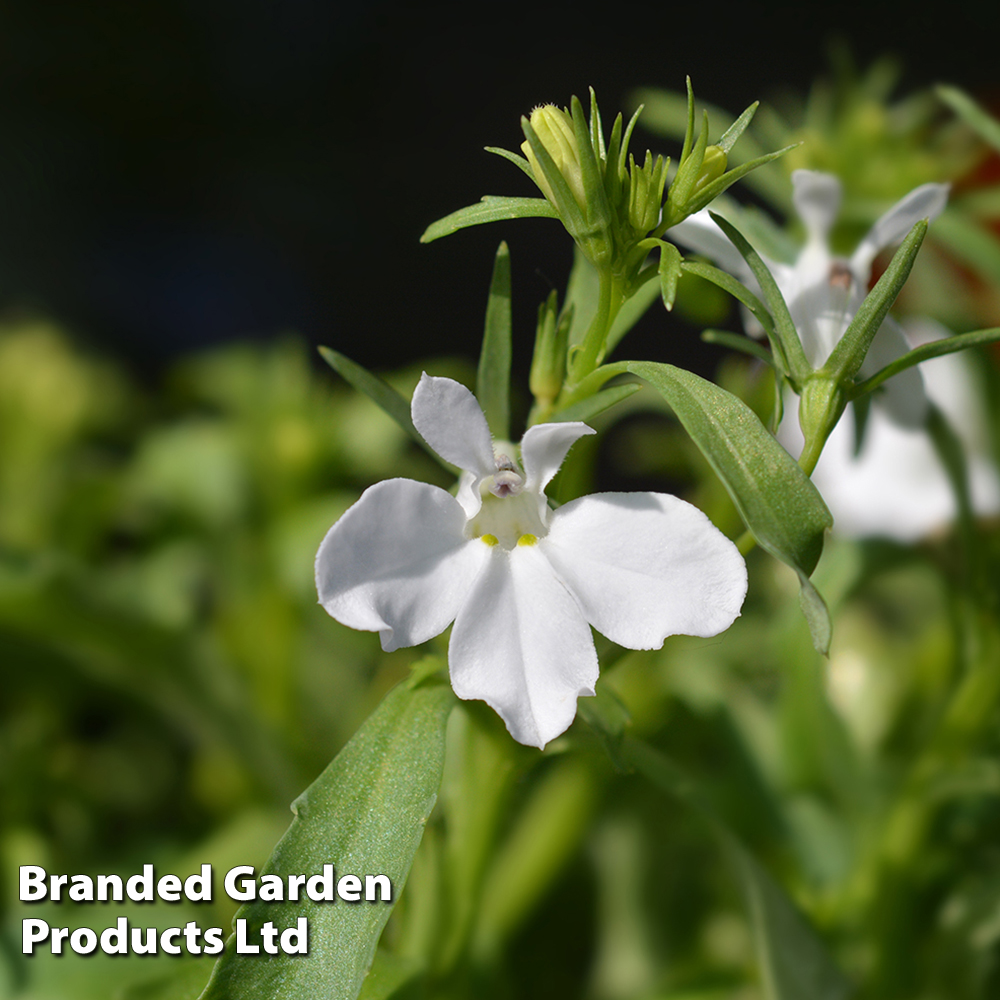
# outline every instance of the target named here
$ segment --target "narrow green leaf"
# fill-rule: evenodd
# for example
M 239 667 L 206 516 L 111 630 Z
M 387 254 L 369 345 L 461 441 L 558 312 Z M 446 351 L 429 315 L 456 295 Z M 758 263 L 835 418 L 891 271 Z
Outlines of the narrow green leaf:
M 927 360 L 966 349 L 993 343 L 1000 341 L 1000 326 L 945 338 L 925 344 L 908 352 L 872 376 L 856 385 L 851 392 L 852 398 L 858 398 L 874 390 L 891 377 L 908 368 Z
M 775 336 L 781 346 L 780 359 L 787 362 L 788 370 L 782 374 L 789 374 L 798 381 L 804 381 L 812 370 L 806 358 L 799 336 L 784 299 L 773 276 L 764 261 L 732 223 L 716 213 L 710 213 L 711 217 L 743 257 L 760 285 L 767 307 L 774 323 Z
M 783 890 L 699 793 L 694 779 L 663 754 L 637 739 L 627 737 L 621 742 L 620 757 L 662 791 L 695 810 L 706 823 L 718 842 L 740 885 L 752 932 L 764 1000 L 845 1000 L 852 991 L 851 985 L 833 962 L 823 944 Z
M 551 419 L 556 422 L 563 421 L 581 421 L 585 422 L 638 391 L 642 387 L 634 382 L 622 385 L 611 387 L 600 392 L 553 414 Z
M 1000 122 L 990 115 L 966 93 L 957 87 L 946 85 L 938 85 L 935 90 L 939 98 L 946 104 L 990 145 L 996 150 L 1000 152 Z
M 592 147 L 599 160 L 607 159 L 604 141 L 603 125 L 594 88 L 590 86 L 589 91 L 591 100 L 589 125 Z
M 487 307 L 483 340 L 478 366 L 476 396 L 483 410 L 493 436 L 501 440 L 508 440 L 510 436 L 509 401 L 512 323 L 511 314 L 511 266 L 509 250 L 505 242 L 501 242 L 496 254 Z
M 823 368 L 844 384 L 856 375 L 864 361 L 871 343 L 908 276 L 928 227 L 926 219 L 916 223 L 893 256 L 888 267 L 861 305 L 825 364 Z
M 589 126 L 581 103 L 574 95 L 571 100 L 571 110 L 575 136 L 577 143 L 583 188 L 587 196 L 587 204 L 585 212 L 589 223 L 597 223 L 605 227 L 610 225 L 612 217 L 605 190 L 603 172 L 605 165 L 599 157 L 599 148 L 603 150 L 603 135 L 598 139 L 592 138 L 592 127 L 599 126 L 599 117 L 592 116 Z M 592 100 L 596 109 L 596 98 L 591 90 Z
M 683 141 L 680 161 L 684 162 L 688 157 L 692 147 L 694 136 L 695 104 L 692 84 L 690 76 L 686 76 L 686 91 L 685 126 L 683 134 Z
M 308 920 L 309 955 L 237 954 L 235 936 L 231 937 L 200 1000 L 254 1000 L 269 996 L 294 997 L 298 1000 L 354 1000 L 373 960 L 378 939 L 405 882 L 426 822 L 436 800 L 442 774 L 447 718 L 456 700 L 450 688 L 444 683 L 402 684 L 392 690 L 336 758 L 292 806 L 295 818 L 265 867 L 265 874 L 323 873 L 323 864 L 334 864 L 335 876 L 381 874 L 388 876 L 392 886 L 392 902 L 314 902 L 307 897 L 298 901 L 247 903 L 237 912 L 236 919 L 246 919 L 248 941 L 260 943 L 260 927 L 268 920 L 278 929 L 295 926 L 300 916 Z
M 668 311 L 672 310 L 676 295 L 677 285 L 681 271 L 681 254 L 674 244 L 665 241 L 660 244 L 659 274 L 661 297 L 665 307 Z
M 462 208 L 431 224 L 420 238 L 420 242 L 428 243 L 467 227 L 498 221 L 519 218 L 535 217 L 558 218 L 557 210 L 544 198 L 496 196 L 486 195 L 479 203 Z
M 807 577 L 815 567 L 823 548 L 824 530 L 832 525 L 832 517 L 814 485 L 746 404 L 722 388 L 694 374 L 669 365 L 650 362 L 629 362 L 626 369 L 648 381 L 665 399 L 723 483 L 757 542 L 767 551 Z
M 739 352 L 747 354 L 765 363 L 770 367 L 775 368 L 774 361 L 772 355 L 753 339 L 745 335 L 712 329 L 705 329 L 701 335 L 702 342 L 717 344 Z
M 716 144 L 728 154 L 737 141 L 751 122 L 760 102 L 754 102 L 742 113 L 724 133 Z
M 825 656 L 829 655 L 830 644 L 832 637 L 832 624 L 828 608 L 824 600 L 806 574 L 798 570 L 800 586 L 800 607 L 808 624 L 814 648 Z
M 326 362 L 356 389 L 369 397 L 432 457 L 450 471 L 459 472 L 455 467 L 441 458 L 427 443 L 413 425 L 409 401 L 381 378 L 345 356 L 324 346 L 319 346 L 318 351 Z
M 534 182 L 535 178 L 529 161 L 525 158 L 515 153 L 499 147 L 488 146 L 484 147 L 485 151 L 498 155 L 512 163 L 520 169 Z

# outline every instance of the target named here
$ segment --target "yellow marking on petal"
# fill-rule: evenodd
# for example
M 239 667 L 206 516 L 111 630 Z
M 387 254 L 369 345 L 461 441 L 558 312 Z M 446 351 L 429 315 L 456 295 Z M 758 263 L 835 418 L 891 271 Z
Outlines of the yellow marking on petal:
M 496 536 L 492 534 L 485 534 L 480 536 L 480 540 L 484 542 L 487 546 L 492 547 L 496 546 L 498 544 L 498 540 Z
M 525 534 L 521 535 L 517 542 L 518 546 L 531 546 L 536 544 L 538 539 L 534 534 Z

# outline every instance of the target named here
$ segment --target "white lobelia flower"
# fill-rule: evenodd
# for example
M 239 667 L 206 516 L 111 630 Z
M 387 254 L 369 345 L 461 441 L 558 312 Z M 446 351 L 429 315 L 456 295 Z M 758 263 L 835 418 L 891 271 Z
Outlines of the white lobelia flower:
M 975 402 L 977 396 L 965 359 L 950 355 L 909 369 L 889 379 L 873 398 L 861 452 L 855 455 L 853 412 L 850 407 L 829 437 L 812 477 L 833 514 L 836 533 L 855 537 L 880 535 L 906 541 L 917 539 L 955 516 L 955 501 L 947 476 L 924 429 L 929 398 L 943 411 L 968 449 L 973 504 L 981 514 L 1000 509 L 1000 481 L 987 455 L 985 421 Z M 929 183 L 916 188 L 880 217 L 849 258 L 834 257 L 829 247 L 829 236 L 838 212 L 842 193 L 839 180 L 832 175 L 800 169 L 792 173 L 793 202 L 807 232 L 807 242 L 792 265 L 763 258 L 786 302 L 811 366 L 821 367 L 843 334 L 867 293 L 873 260 L 883 250 L 900 241 L 919 219 L 934 219 L 944 209 L 949 185 Z M 742 257 L 705 210 L 671 229 L 668 236 L 713 260 L 759 294 L 759 287 Z M 878 330 L 859 375 L 867 378 L 910 349 L 907 333 L 889 316 Z M 778 438 L 793 455 L 800 452 L 804 441 L 797 423 L 795 397 L 789 394 Z M 744 320 L 750 334 L 763 332 L 748 313 Z M 917 341 L 929 339 L 926 331 L 913 328 L 909 337 Z
M 515 740 L 541 747 L 568 728 L 575 715 L 577 697 L 593 695 L 599 667 L 589 624 L 620 645 L 636 649 L 659 648 L 668 634 L 712 636 L 726 629 L 739 614 L 747 587 L 746 567 L 735 546 L 697 508 L 672 496 L 652 493 L 604 493 L 583 497 L 552 511 L 543 492 L 575 440 L 594 431 L 580 422 L 540 424 L 529 429 L 521 440 L 521 466 L 512 447 L 493 443 L 484 414 L 472 393 L 455 381 L 423 375 L 412 397 L 412 419 L 418 431 L 441 457 L 463 469 L 456 498 L 436 486 L 399 478 L 371 486 L 328 532 L 315 558 L 319 601 L 331 616 L 350 627 L 378 632 L 385 651 L 422 643 L 455 622 L 448 647 L 451 682 L 459 698 L 484 700 L 500 714 Z

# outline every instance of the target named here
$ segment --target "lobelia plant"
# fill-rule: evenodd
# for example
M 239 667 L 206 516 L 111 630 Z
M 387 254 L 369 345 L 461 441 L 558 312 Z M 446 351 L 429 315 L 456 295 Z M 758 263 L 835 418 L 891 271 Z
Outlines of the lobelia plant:
M 886 387 L 874 404 L 915 425 L 927 406 L 916 364 L 928 358 L 999 338 L 998 330 L 979 331 L 909 351 L 886 315 L 909 272 L 927 224 L 945 202 L 946 187 L 925 184 L 880 220 L 849 260 L 834 258 L 826 241 L 839 199 L 835 180 L 803 171 L 796 175 L 795 199 L 810 239 L 791 267 L 764 260 L 729 221 L 700 214 L 730 184 L 783 151 L 761 155 L 727 172 L 728 153 L 754 115 L 754 104 L 712 145 L 706 115 L 696 139 L 694 103 L 689 84 L 686 133 L 676 172 L 648 151 L 641 167 L 627 151 L 639 112 L 625 126 L 620 115 L 606 138 L 594 95 L 588 120 L 575 96 L 566 110 L 547 104 L 522 120 L 524 155 L 493 149 L 522 169 L 544 197 L 488 197 L 429 226 L 424 242 L 488 221 L 533 216 L 559 219 L 577 245 L 577 261 L 561 308 L 555 291 L 540 308 L 529 385 L 534 401 L 518 446 L 511 435 L 510 253 L 502 243 L 495 261 L 474 393 L 453 379 L 423 374 L 410 400 L 341 354 L 323 347 L 322 356 L 458 480 L 453 491 L 402 477 L 371 485 L 328 531 L 315 558 L 318 598 L 329 615 L 350 628 L 378 632 L 384 651 L 430 643 L 452 624 L 446 654 L 422 657 L 296 805 L 297 816 L 266 870 L 312 870 L 329 844 L 359 865 L 388 870 L 398 896 L 416 862 L 417 900 L 379 947 L 389 910 L 311 908 L 320 962 L 243 958 L 229 942 L 202 1000 L 259 996 L 382 997 L 468 995 L 488 980 L 498 950 L 534 897 L 533 874 L 564 848 L 565 826 L 583 821 L 594 786 L 582 784 L 573 750 L 601 748 L 615 769 L 635 772 L 695 815 L 731 866 L 746 904 L 757 977 L 767 1000 L 844 1000 L 852 988 L 808 923 L 688 775 L 657 748 L 627 732 L 628 712 L 599 682 L 599 657 L 591 626 L 613 644 L 632 650 L 659 649 L 668 635 L 717 636 L 735 622 L 748 591 L 744 554 L 757 544 L 795 571 L 813 646 L 826 654 L 832 637 L 829 611 L 811 580 L 833 519 L 811 476 L 847 405 Z M 586 422 L 637 392 L 639 379 L 662 397 L 724 487 L 748 530 L 735 545 L 697 507 L 662 493 L 595 493 L 557 505 L 546 495 L 575 443 L 596 433 Z M 804 446 L 797 462 L 746 403 L 723 387 L 673 365 L 653 360 L 605 360 L 656 295 L 669 311 L 683 273 L 703 276 L 737 297 L 767 338 L 771 352 L 745 338 L 726 340 L 772 365 L 779 403 L 786 391 L 799 394 Z M 502 809 L 527 753 L 455 698 L 487 701 L 518 743 L 547 750 L 553 767 L 491 868 L 488 858 L 506 824 Z M 450 836 L 445 845 L 423 834 L 440 791 Z M 873 256 L 906 235 L 873 291 L 865 295 Z M 707 253 L 729 270 L 682 257 L 675 240 Z M 240 911 L 256 929 L 269 914 L 259 904 Z M 438 910 L 437 891 L 452 900 L 451 911 Z M 586 725 L 569 729 L 579 711 Z

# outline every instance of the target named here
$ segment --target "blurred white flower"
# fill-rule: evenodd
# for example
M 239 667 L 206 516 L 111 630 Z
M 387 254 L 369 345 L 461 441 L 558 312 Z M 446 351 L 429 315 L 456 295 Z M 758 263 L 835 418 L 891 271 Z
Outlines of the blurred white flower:
M 1000 479 L 991 458 L 983 408 L 966 359 L 951 354 L 894 375 L 873 397 L 861 451 L 855 455 L 854 411 L 850 406 L 828 439 L 812 477 L 834 516 L 834 531 L 852 537 L 879 535 L 912 542 L 955 517 L 956 501 L 944 469 L 924 429 L 929 399 L 941 409 L 966 447 L 974 509 L 982 515 L 1000 510 Z M 919 219 L 934 219 L 945 207 L 949 185 L 929 183 L 916 188 L 880 217 L 848 259 L 832 255 L 828 239 L 840 206 L 842 188 L 836 176 L 799 169 L 792 174 L 794 205 L 806 229 L 807 241 L 792 265 L 763 258 L 785 299 L 808 360 L 815 369 L 823 365 L 867 294 L 873 261 L 880 252 L 901 240 Z M 714 261 L 760 295 L 759 286 L 741 255 L 704 211 L 669 230 L 668 236 Z M 917 344 L 949 334 L 930 320 L 904 328 L 887 316 L 875 337 L 858 377 L 868 378 Z M 797 420 L 797 398 L 789 392 L 777 438 L 795 456 L 804 444 Z M 761 329 L 747 313 L 747 332 L 759 336 Z
M 728 628 L 739 613 L 747 589 L 746 567 L 735 546 L 696 508 L 672 496 L 652 493 L 603 493 L 581 498 L 552 511 L 543 492 L 575 440 L 594 431 L 580 422 L 540 424 L 527 430 L 520 447 L 523 470 L 510 446 L 492 442 L 486 420 L 472 393 L 455 381 L 423 375 L 410 407 L 415 427 L 441 457 L 463 469 L 456 498 L 432 485 L 405 479 L 386 480 L 368 489 L 329 531 L 315 558 L 319 600 L 330 615 L 350 627 L 378 632 L 385 651 L 425 642 L 455 621 L 449 644 L 450 679 L 459 698 L 486 700 L 500 715 L 517 741 L 541 747 L 571 725 L 579 696 L 593 695 L 599 665 L 588 623 L 618 644 L 635 649 L 659 648 L 668 634 L 712 636 Z

